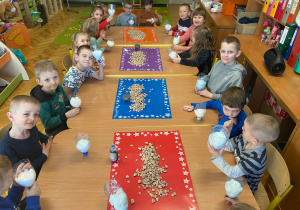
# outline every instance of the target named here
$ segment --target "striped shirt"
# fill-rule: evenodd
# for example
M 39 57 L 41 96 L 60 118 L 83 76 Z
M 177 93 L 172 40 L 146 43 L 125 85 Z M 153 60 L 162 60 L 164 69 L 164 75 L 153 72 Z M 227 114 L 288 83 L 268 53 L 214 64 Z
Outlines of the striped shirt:
M 258 185 L 264 173 L 266 164 L 267 157 L 266 153 L 266 149 L 265 145 L 259 148 L 251 150 L 244 150 L 247 143 L 242 134 L 229 140 L 226 146 L 225 151 L 233 152 L 234 154 L 237 165 L 233 166 L 228 165 L 225 161 L 222 156 L 215 158 L 211 159 L 214 164 L 223 172 L 228 176 L 234 178 L 244 176 L 253 194 L 257 191 Z

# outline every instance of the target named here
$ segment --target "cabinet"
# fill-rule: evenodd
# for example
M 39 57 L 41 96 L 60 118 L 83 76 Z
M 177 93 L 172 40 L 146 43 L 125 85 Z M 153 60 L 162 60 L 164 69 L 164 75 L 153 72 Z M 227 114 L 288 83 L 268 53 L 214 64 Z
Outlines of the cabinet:
M 211 29 L 211 30 L 216 48 L 217 52 L 217 57 L 220 57 L 219 52 L 221 41 L 225 38 L 230 34 L 234 34 L 235 29 L 236 25 L 236 19 L 232 16 L 228 16 L 224 15 L 221 13 L 214 13 L 210 12 L 210 10 L 204 7 L 201 2 L 200 7 L 206 10 L 206 26 Z
M 4 86 L 7 85 L 7 87 L 1 92 L 0 97 L 0 106 L 19 84 L 22 80 L 29 80 L 29 78 L 26 71 L 21 63 L 17 57 L 1 42 L 0 43 L 0 48 L 5 48 L 9 51 L 1 57 L 0 58 L 0 86 Z

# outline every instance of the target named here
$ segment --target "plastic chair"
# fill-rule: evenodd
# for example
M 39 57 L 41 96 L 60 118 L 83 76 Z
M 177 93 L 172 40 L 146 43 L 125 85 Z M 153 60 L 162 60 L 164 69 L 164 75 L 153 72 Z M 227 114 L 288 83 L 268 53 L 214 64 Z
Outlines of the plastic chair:
M 274 193 L 274 198 L 270 203 L 267 193 L 265 189 L 268 186 L 263 186 L 263 185 L 260 181 L 258 188 L 258 189 L 254 196 L 260 208 L 264 210 L 266 209 L 268 210 L 272 210 L 276 208 L 277 206 L 281 201 L 289 192 L 294 186 L 294 182 L 291 182 L 289 172 L 286 164 L 283 158 L 276 148 L 268 142 L 266 145 L 267 156 L 266 169 L 269 173 L 275 185 L 277 193 L 277 194 L 276 198 Z
M 243 111 L 244 109 L 244 111 L 247 117 L 248 116 L 252 114 L 252 113 L 251 109 L 246 105 L 245 104 Z
M 72 60 L 69 54 L 67 55 L 65 55 L 62 60 L 62 63 L 64 68 L 63 72 L 64 76 L 66 73 L 73 64 L 72 65 Z
M 0 142 L 2 140 L 8 131 L 12 126 L 12 122 L 9 123 L 3 127 L 0 131 Z

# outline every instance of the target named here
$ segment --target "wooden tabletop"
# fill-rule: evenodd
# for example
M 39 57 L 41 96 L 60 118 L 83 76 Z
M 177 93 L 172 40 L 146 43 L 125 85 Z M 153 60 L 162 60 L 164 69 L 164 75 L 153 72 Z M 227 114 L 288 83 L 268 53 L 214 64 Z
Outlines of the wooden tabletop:
M 228 209 L 228 206 L 224 199 L 225 194 L 224 185 L 227 177 L 210 161 L 211 154 L 208 152 L 206 141 L 211 127 L 175 127 L 167 127 L 129 128 L 105 127 L 86 129 L 73 129 L 65 131 L 57 135 L 51 148 L 49 157 L 44 165 L 39 177 L 39 185 L 42 190 L 41 201 L 41 205 L 45 210 L 60 209 L 87 209 L 91 210 L 106 209 L 107 199 L 103 190 L 104 183 L 109 180 L 110 171 L 109 148 L 113 141 L 114 132 L 154 131 L 170 131 L 179 130 L 195 191 L 199 209 Z M 88 156 L 84 157 L 76 148 L 74 138 L 77 132 L 85 132 L 90 135 L 91 145 Z M 245 188 L 239 196 L 240 201 L 250 204 L 258 209 L 256 202 L 247 184 L 245 184 Z M 230 153 L 224 152 L 224 157 L 230 164 L 234 164 L 234 156 Z
M 264 59 L 264 53 L 271 48 L 264 43 L 260 41 L 260 36 L 246 35 L 233 35 L 238 38 L 241 44 L 241 49 L 247 58 L 247 60 L 251 65 L 267 87 L 272 93 L 283 107 L 293 119 L 296 123 L 300 123 L 300 85 L 300 76 L 293 71 L 293 68 L 286 64 L 286 69 L 284 73 L 279 76 L 275 76 L 270 73 L 266 66 Z
M 195 94 L 194 89 L 197 78 L 196 76 L 183 76 L 151 77 L 147 77 L 136 77 L 139 78 L 165 78 L 167 86 L 170 105 L 171 107 L 172 119 L 136 119 L 132 120 L 128 119 L 112 119 L 119 79 L 118 77 L 106 77 L 103 81 L 99 81 L 93 78 L 88 78 L 80 88 L 79 91 L 79 95 L 82 100 L 82 107 L 80 113 L 75 117 L 68 119 L 67 123 L 72 128 L 88 128 L 92 127 L 96 128 L 100 126 L 130 127 L 151 126 L 162 126 L 166 124 L 170 126 L 177 125 L 188 125 L 199 126 L 217 124 L 217 110 L 207 110 L 206 114 L 201 121 L 197 121 L 194 112 L 189 112 L 183 111 L 183 105 L 189 105 L 193 102 L 197 103 L 198 102 L 206 101 L 207 99 Z

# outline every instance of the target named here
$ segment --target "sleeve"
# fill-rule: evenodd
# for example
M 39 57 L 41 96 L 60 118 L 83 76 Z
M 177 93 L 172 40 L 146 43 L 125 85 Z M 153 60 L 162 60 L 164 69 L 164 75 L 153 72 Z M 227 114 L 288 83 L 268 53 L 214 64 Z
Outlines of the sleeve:
M 48 136 L 44 134 L 39 131 L 38 130 L 38 135 L 41 143 L 47 143 L 49 138 Z
M 217 103 L 219 102 L 217 101 L 210 100 L 210 101 L 203 102 L 199 103 L 192 103 L 190 104 L 194 106 L 194 108 L 197 104 L 201 104 L 205 103 L 206 104 L 206 108 L 209 109 L 218 109 Z
M 235 137 L 230 139 L 229 140 L 226 145 L 226 148 L 223 150 L 230 152 L 234 152 L 234 150 L 237 146 L 235 139 L 235 138 L 239 139 L 239 137 Z
M 188 66 L 192 66 L 195 67 L 199 66 L 205 62 L 209 57 L 209 54 L 207 50 L 201 50 L 198 54 L 196 58 L 192 60 L 187 60 L 189 59 L 183 58 L 181 59 L 180 64 Z M 180 54 L 179 55 L 181 58 Z
M 190 27 L 185 34 L 180 37 L 180 43 L 182 43 L 188 41 L 190 39 L 190 35 L 192 31 L 192 30 Z
M 187 31 L 182 31 L 181 34 L 182 37 L 186 32 Z
M 206 102 L 203 102 L 199 103 L 191 103 L 191 104 L 194 108 L 198 105 L 203 104 L 207 103 Z
M 100 38 L 100 37 L 96 40 L 97 47 L 98 46 L 104 41 Z
M 79 79 L 76 73 L 71 70 L 72 67 L 71 67 L 65 76 L 63 82 L 63 86 L 71 88 L 75 88 L 76 84 L 80 83 Z
M 13 146 L 8 143 L 10 142 L 4 142 L 6 143 L 2 146 L 2 150 L 1 155 L 3 155 L 7 157 L 11 163 L 12 166 L 14 166 L 14 164 L 15 164 L 19 161 L 17 152 L 15 150 Z
M 103 28 L 104 28 L 109 25 L 109 24 L 106 19 L 100 23 L 99 24 L 99 34 L 100 32 Z
M 86 78 L 92 76 L 94 73 L 95 72 L 91 69 L 89 67 L 86 71 L 85 76 Z
M 183 52 L 178 54 L 180 57 L 182 61 L 183 57 L 185 60 L 185 58 L 189 58 L 190 56 L 189 50 L 185 51 L 183 51 Z
M 147 17 L 145 20 L 143 17 L 143 10 L 139 11 L 139 12 L 137 16 L 137 23 L 143 23 L 143 24 L 147 23 Z
M 137 26 L 138 26 L 138 24 L 136 16 L 133 14 L 134 15 L 133 19 L 134 21 L 134 25 Z
M 60 86 L 60 89 L 63 94 L 64 98 L 64 102 L 66 107 L 69 106 L 70 106 L 70 101 L 65 92 L 62 86 Z
M 41 210 L 40 201 L 40 197 L 38 196 L 29 196 L 31 197 L 26 197 L 26 203 L 27 205 L 26 210 Z
M 240 72 L 234 79 L 233 77 L 231 83 L 230 87 L 233 86 L 242 87 L 243 76 Z
M 40 156 L 32 161 L 31 160 L 31 165 L 33 166 L 36 171 L 37 171 L 37 169 L 41 167 L 46 161 L 47 159 L 47 157 L 43 152 Z
M 189 50 L 191 47 L 192 46 L 183 46 L 183 51 Z M 186 33 L 185 32 L 185 34 L 186 34 Z
M 172 35 L 173 37 L 175 33 L 178 29 L 178 23 L 176 26 L 171 29 L 173 31 Z
M 23 195 L 24 187 L 12 185 L 12 188 L 8 191 L 8 195 L 4 198 L 6 200 L 10 200 L 12 202 L 17 206 L 19 203 Z
M 54 116 L 51 115 L 51 103 L 50 103 L 46 101 L 41 104 L 40 114 L 40 118 L 43 125 L 48 129 L 54 128 L 58 126 L 63 123 L 62 122 L 60 116 L 60 114 L 58 114 Z
M 152 13 L 154 13 L 154 17 L 158 19 L 158 22 L 156 24 L 157 26 L 161 26 L 159 25 L 161 24 L 157 14 L 154 12 Z
M 239 164 L 234 166 L 230 166 L 223 158 L 221 155 L 220 157 L 216 158 L 211 158 L 211 160 L 215 165 L 218 168 L 225 174 L 228 176 L 235 178 L 240 177 L 246 174 L 240 169 L 240 162 Z
M 91 47 L 95 45 L 97 45 L 97 41 L 96 38 L 92 37 L 90 37 L 90 45 Z
M 121 16 L 120 18 L 121 14 L 120 14 L 117 19 L 116 26 L 121 26 Z
M 213 93 L 212 100 L 217 100 L 215 101 L 220 100 L 221 100 L 222 94 Z

